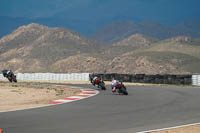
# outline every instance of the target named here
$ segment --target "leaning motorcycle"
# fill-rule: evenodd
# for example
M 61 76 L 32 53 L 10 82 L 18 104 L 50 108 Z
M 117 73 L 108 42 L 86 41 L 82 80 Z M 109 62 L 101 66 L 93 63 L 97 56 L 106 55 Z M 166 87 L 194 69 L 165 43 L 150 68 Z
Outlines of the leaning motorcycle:
M 116 88 L 119 94 L 129 95 L 128 94 L 127 90 L 125 86 L 122 82 L 121 82 L 120 81 L 117 85 L 117 88 Z
M 91 82 L 93 85 L 99 87 L 97 88 L 101 88 L 101 90 L 106 90 L 105 84 L 103 80 L 99 79 L 98 79 L 94 81 L 91 80 Z
M 17 79 L 15 74 L 10 70 L 3 70 L 2 72 L 4 77 L 6 78 L 11 82 L 17 82 Z

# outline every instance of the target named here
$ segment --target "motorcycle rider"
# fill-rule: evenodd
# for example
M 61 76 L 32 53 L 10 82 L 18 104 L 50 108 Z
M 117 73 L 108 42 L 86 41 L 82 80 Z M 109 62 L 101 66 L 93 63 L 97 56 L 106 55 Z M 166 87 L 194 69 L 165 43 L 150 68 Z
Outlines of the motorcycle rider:
M 112 92 L 116 92 L 117 86 L 120 82 L 119 80 L 115 80 L 113 77 L 111 84 L 112 90 Z
M 4 77 L 6 77 L 7 78 L 12 76 L 13 75 L 15 74 L 10 70 L 3 70 L 2 72 Z
M 99 87 L 99 83 L 101 82 L 101 78 L 96 76 L 92 79 L 91 83 L 92 81 L 93 86 L 98 85 L 98 89 Z

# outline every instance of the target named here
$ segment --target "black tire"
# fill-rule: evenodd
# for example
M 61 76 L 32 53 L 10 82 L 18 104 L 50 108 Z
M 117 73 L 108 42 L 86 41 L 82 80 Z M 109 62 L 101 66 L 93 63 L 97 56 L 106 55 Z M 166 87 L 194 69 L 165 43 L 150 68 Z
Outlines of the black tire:
M 17 79 L 15 78 L 12 80 L 16 83 L 17 83 Z
M 104 86 L 100 88 L 103 90 L 106 90 L 106 87 Z
M 12 82 L 12 78 L 8 78 L 9 82 Z
M 16 75 L 13 75 L 12 77 L 12 81 L 16 83 L 17 82 Z
M 124 95 L 128 95 L 128 93 L 125 86 L 122 86 L 121 91 Z
M 106 90 L 105 83 L 103 82 L 102 81 L 99 85 L 102 90 Z
M 126 91 L 123 92 L 124 95 L 128 95 L 128 92 Z

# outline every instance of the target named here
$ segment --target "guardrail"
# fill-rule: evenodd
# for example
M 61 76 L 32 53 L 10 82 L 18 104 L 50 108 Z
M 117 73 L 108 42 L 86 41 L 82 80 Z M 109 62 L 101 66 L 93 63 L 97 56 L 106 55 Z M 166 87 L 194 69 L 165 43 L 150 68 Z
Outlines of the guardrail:
M 89 73 L 78 73 L 64 74 L 48 73 L 18 73 L 17 75 L 16 73 L 17 79 L 18 80 L 31 80 L 46 81 L 56 80 L 59 81 L 59 80 L 66 81 L 89 81 Z M 0 76 L 0 80 L 5 80 L 5 79 L 1 73 Z

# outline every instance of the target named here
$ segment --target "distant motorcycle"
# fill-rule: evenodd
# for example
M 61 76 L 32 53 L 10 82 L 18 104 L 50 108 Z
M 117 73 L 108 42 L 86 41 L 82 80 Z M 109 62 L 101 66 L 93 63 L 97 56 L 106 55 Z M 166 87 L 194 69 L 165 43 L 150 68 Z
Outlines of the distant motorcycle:
M 117 85 L 117 88 L 116 88 L 119 94 L 129 95 L 128 94 L 127 90 L 125 86 L 122 82 L 121 82 L 120 81 Z
M 100 78 L 96 78 L 94 81 L 91 77 L 91 82 L 93 85 L 99 87 L 97 88 L 101 88 L 101 90 L 106 90 L 105 84 L 103 80 Z
M 17 79 L 15 74 L 10 70 L 3 70 L 2 72 L 4 77 L 5 77 L 11 82 L 17 82 Z

